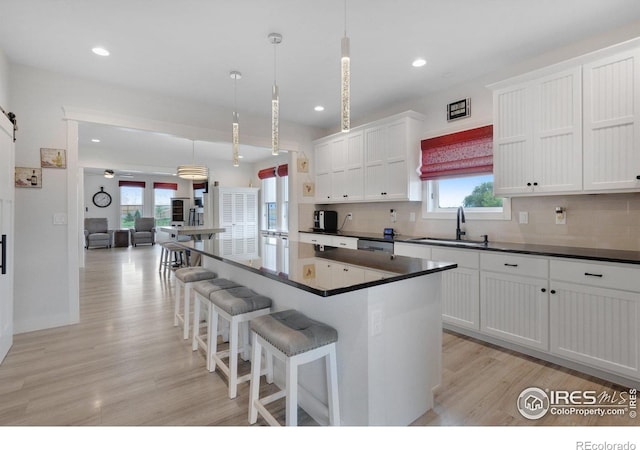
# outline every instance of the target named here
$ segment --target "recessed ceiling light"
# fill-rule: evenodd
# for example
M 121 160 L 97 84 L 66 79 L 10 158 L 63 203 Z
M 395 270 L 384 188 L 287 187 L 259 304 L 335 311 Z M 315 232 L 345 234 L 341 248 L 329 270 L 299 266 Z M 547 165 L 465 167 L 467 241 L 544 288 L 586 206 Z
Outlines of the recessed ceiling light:
M 318 112 L 324 111 L 325 108 L 321 105 L 319 105 L 314 107 L 314 110 Z
M 91 139 L 91 142 L 97 143 L 101 142 L 101 140 L 96 138 L 92 138 L 94 139 Z
M 92 52 L 97 55 L 102 56 L 109 56 L 110 54 L 110 52 L 106 49 L 102 47 L 94 47 L 93 49 L 92 47 Z
M 412 66 L 415 67 L 421 67 L 426 65 L 427 61 L 423 58 L 417 58 L 412 62 Z

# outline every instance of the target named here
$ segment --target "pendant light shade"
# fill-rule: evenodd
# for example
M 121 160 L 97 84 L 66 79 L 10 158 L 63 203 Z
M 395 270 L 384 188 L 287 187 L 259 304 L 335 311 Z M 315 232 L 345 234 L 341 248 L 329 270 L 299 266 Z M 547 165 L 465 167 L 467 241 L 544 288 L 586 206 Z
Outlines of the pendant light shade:
M 240 80 L 242 76 L 239 71 L 230 71 L 230 76 L 234 81 L 234 111 L 232 115 L 232 156 L 233 166 L 238 168 L 239 164 L 239 115 L 237 111 L 236 85 L 239 78 Z
M 350 40 L 347 36 L 347 27 L 346 0 L 344 2 L 344 36 L 341 42 L 341 123 L 341 130 L 347 133 L 350 129 Z
M 195 159 L 195 141 L 192 141 L 192 164 L 182 165 L 178 166 L 177 171 L 179 177 L 185 179 L 202 181 L 208 179 L 208 167 L 201 165 L 197 165 L 193 162 Z
M 282 35 L 275 33 L 268 34 L 269 41 L 274 45 L 274 82 L 272 90 L 272 96 L 271 109 L 272 115 L 271 128 L 272 134 L 271 138 L 272 150 L 272 155 L 279 155 L 279 89 L 276 82 L 276 62 L 277 64 L 276 55 L 276 46 L 282 42 Z

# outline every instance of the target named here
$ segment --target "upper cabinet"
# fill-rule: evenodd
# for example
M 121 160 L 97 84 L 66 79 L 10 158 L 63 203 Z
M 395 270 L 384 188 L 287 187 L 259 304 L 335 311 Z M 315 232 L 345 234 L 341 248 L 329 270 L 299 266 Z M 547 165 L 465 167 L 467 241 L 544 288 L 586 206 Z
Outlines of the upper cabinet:
M 616 54 L 584 65 L 583 71 L 584 75 L 584 189 L 590 191 L 640 189 L 640 123 L 638 110 L 640 106 L 640 48 Z
M 640 131 L 637 111 L 640 106 L 639 59 L 639 48 L 611 48 L 493 85 L 494 131 L 494 188 L 496 194 L 506 196 L 629 191 L 640 189 Z M 623 47 L 638 47 L 638 43 L 627 43 Z
M 408 112 L 390 118 L 352 129 L 349 133 L 341 133 L 318 140 L 314 144 L 316 175 L 316 202 L 321 203 L 397 200 L 421 200 L 420 180 L 415 170 L 418 164 L 420 149 L 420 132 L 423 118 L 416 113 Z
M 580 67 L 567 70 L 494 92 L 494 183 L 496 195 L 581 191 L 582 187 L 581 112 L 580 90 L 581 86 Z

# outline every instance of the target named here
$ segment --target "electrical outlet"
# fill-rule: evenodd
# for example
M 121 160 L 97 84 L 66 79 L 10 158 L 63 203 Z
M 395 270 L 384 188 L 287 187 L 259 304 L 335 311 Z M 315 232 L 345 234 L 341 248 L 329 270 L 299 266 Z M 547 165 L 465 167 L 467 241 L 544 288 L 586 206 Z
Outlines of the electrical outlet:
M 528 212 L 519 212 L 519 223 L 522 224 L 528 224 Z
M 353 218 L 353 216 L 351 212 L 347 213 L 347 218 L 348 220 L 352 220 Z
M 390 218 L 392 223 L 395 223 L 397 220 L 397 213 L 395 209 L 391 209 L 390 212 Z

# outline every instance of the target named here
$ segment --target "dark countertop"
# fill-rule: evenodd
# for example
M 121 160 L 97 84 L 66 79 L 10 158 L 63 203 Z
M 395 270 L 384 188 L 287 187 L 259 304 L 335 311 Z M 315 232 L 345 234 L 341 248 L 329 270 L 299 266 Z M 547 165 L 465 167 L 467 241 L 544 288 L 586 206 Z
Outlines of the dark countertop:
M 226 240 L 216 239 L 200 241 L 176 242 L 177 244 L 206 256 L 216 259 L 309 292 L 325 297 L 439 272 L 456 268 L 457 264 L 393 255 L 385 253 L 369 252 L 341 248 L 316 246 L 312 244 L 288 241 L 288 239 L 275 236 L 260 236 L 257 255 L 225 255 L 224 250 L 232 247 L 245 248 L 242 244 L 234 245 Z M 363 269 L 386 272 L 388 276 L 380 280 L 357 282 L 346 280 L 330 285 L 319 285 L 320 272 L 319 265 L 328 261 L 356 266 Z M 271 256 L 282 255 L 282 260 Z
M 421 245 L 439 246 L 451 248 L 458 248 L 523 254 L 586 260 L 632 264 L 640 265 L 640 251 L 589 248 L 558 246 L 539 244 L 524 244 L 489 241 L 487 245 L 478 246 L 472 245 L 449 244 L 442 242 L 416 242 L 421 237 L 405 236 L 401 235 L 386 237 L 379 233 L 341 232 L 339 233 L 321 233 L 383 241 L 400 242 Z M 312 231 L 300 231 L 308 233 L 316 233 Z

